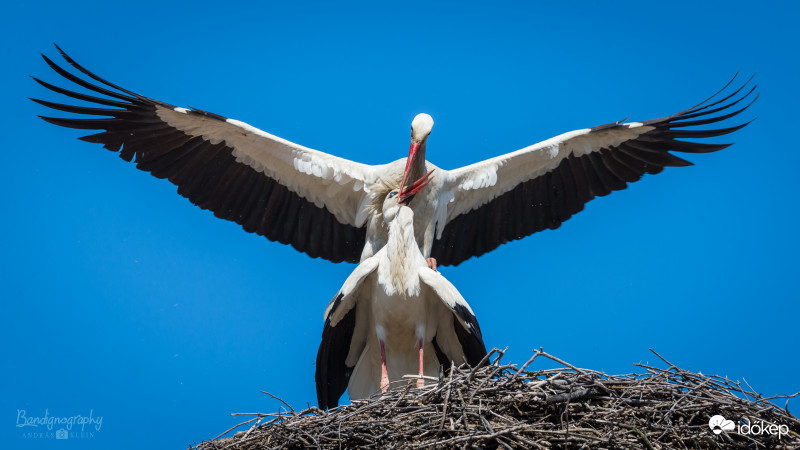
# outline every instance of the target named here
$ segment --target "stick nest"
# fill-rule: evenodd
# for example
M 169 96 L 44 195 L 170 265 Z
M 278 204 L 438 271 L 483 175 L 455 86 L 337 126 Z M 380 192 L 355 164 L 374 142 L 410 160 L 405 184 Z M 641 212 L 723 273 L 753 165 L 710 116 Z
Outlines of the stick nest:
M 313 407 L 297 412 L 284 402 L 287 410 L 271 414 L 235 414 L 253 417 L 211 440 L 195 446 L 192 450 L 244 450 L 311 447 L 334 448 L 541 448 L 626 449 L 779 449 L 800 448 L 800 421 L 785 408 L 778 407 L 770 401 L 792 398 L 798 394 L 765 398 L 746 385 L 719 376 L 694 373 L 680 369 L 659 356 L 670 367 L 663 369 L 636 363 L 643 373 L 613 375 L 575 367 L 540 350 L 521 367 L 499 362 L 504 352 L 495 348 L 476 368 L 454 367 L 435 384 L 421 389 L 406 387 L 325 412 Z M 739 426 L 759 423 L 766 427 L 775 425 L 788 433 L 741 434 Z M 737 428 L 716 434 L 709 428 L 709 420 L 716 414 L 733 421 Z M 527 369 L 538 356 L 558 362 L 561 367 L 543 370 Z M 240 427 L 248 427 L 228 438 L 221 437 Z

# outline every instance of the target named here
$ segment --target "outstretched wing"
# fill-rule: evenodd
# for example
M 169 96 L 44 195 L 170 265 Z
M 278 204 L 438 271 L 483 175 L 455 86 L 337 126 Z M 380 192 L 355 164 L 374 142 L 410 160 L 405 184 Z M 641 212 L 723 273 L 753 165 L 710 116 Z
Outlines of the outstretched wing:
M 681 140 L 714 137 L 729 134 L 745 126 L 750 122 L 726 128 L 698 129 L 693 127 L 716 123 L 735 116 L 749 107 L 758 95 L 743 107 L 736 107 L 755 91 L 756 85 L 741 95 L 750 80 L 727 96 L 714 101 L 731 83 L 732 79 L 721 91 L 699 105 L 670 116 L 643 122 L 615 123 L 569 132 L 517 151 L 447 172 L 444 193 L 452 201 L 448 204 L 446 224 L 440 226 L 430 254 L 442 265 L 456 265 L 473 256 L 479 256 L 509 241 L 516 240 L 545 229 L 554 229 L 580 210 L 593 198 L 626 188 L 629 183 L 637 181 L 646 173 L 656 174 L 669 166 L 687 166 L 691 163 L 669 152 L 703 153 L 718 151 L 732 144 L 712 144 Z
M 246 230 L 293 247 L 313 257 L 320 257 L 336 262 L 358 262 L 364 245 L 365 231 L 363 219 L 356 216 L 366 200 L 364 186 L 375 182 L 382 166 L 364 165 L 301 146 L 272 135 L 239 121 L 196 109 L 181 108 L 128 91 L 103 79 L 84 68 L 57 47 L 64 59 L 83 76 L 74 75 L 43 55 L 49 66 L 68 81 L 103 96 L 98 97 L 69 90 L 34 78 L 38 83 L 55 92 L 91 104 L 84 106 L 32 99 L 46 107 L 79 115 L 67 118 L 41 117 L 46 121 L 64 127 L 100 131 L 79 139 L 100 144 L 158 178 L 166 178 L 178 187 L 178 193 L 202 208 L 211 210 L 218 217 L 236 222 Z
M 445 355 L 446 359 L 460 364 L 458 355 L 462 354 L 467 363 L 473 366 L 477 364 L 487 353 L 480 328 L 473 311 L 455 287 L 443 276 L 438 272 L 423 266 L 419 271 L 420 280 L 434 291 L 444 306 L 453 313 L 452 328 L 450 323 L 440 323 L 439 331 L 434 339 L 434 344 L 440 363 L 450 366 L 447 361 L 443 361 L 441 353 Z
M 358 300 L 370 295 L 361 289 L 362 282 L 377 268 L 379 259 L 374 256 L 360 263 L 347 279 L 343 286 L 326 308 L 325 315 L 325 323 L 316 361 L 315 379 L 319 408 L 324 409 L 336 407 L 339 399 L 348 387 L 349 380 L 358 358 L 366 344 L 368 323 L 362 316 L 357 314 Z

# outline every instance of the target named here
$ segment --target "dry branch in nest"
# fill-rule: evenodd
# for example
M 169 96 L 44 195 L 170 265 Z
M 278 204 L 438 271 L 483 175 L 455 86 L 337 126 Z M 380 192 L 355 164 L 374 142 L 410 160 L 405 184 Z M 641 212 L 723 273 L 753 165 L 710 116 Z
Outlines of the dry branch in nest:
M 251 414 L 252 418 L 225 432 L 223 436 L 242 426 L 250 427 L 228 438 L 219 437 L 195 446 L 191 450 L 245 450 L 306 447 L 339 448 L 574 448 L 597 449 L 767 449 L 800 448 L 800 421 L 785 408 L 777 407 L 772 401 L 798 395 L 765 398 L 748 387 L 722 377 L 699 374 L 680 369 L 659 356 L 670 367 L 663 369 L 637 363 L 644 373 L 613 375 L 575 367 L 540 350 L 521 367 L 499 362 L 504 352 L 495 348 L 476 368 L 452 368 L 437 384 L 418 389 L 410 387 L 396 390 L 326 412 L 314 407 L 297 412 L 284 402 L 289 410 L 273 414 Z M 709 426 L 709 420 L 717 414 L 734 422 L 735 429 L 715 434 Z M 528 369 L 538 356 L 556 361 L 562 367 L 544 370 Z

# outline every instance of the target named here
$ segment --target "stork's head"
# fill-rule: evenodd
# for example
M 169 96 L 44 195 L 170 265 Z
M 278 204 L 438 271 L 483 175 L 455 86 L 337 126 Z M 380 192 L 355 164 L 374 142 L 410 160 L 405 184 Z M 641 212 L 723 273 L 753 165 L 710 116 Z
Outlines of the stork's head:
M 411 142 L 406 166 L 401 184 L 401 188 L 406 187 L 407 180 L 412 167 L 419 157 L 423 158 L 422 162 L 422 167 L 420 173 L 424 170 L 424 150 L 420 153 L 420 148 L 424 146 L 428 137 L 431 133 L 434 122 L 431 116 L 422 112 L 414 118 L 411 125 Z
M 401 209 L 406 209 L 411 210 L 404 203 L 400 203 L 399 199 L 400 189 L 394 189 L 387 194 L 383 204 L 382 212 L 384 220 L 387 225 L 391 225 L 399 214 Z
M 430 176 L 433 171 L 430 171 L 407 188 L 405 189 L 396 188 L 389 191 L 384 201 L 382 210 L 385 222 L 389 224 L 392 222 L 401 210 L 408 210 L 408 214 L 413 214 L 408 206 L 413 197 L 429 183 L 431 179 Z
M 434 123 L 431 116 L 422 112 L 414 118 L 411 125 L 411 141 L 412 145 L 415 143 L 420 144 L 427 139 L 431 132 Z

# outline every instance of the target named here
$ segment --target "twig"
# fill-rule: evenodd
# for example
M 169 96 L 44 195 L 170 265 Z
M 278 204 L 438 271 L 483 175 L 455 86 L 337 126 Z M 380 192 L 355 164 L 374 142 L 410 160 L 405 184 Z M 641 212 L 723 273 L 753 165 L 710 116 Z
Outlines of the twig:
M 261 391 L 261 393 L 268 395 L 272 398 L 277 400 L 284 404 L 289 409 L 292 414 L 293 415 L 297 415 L 296 414 L 293 408 L 286 402 L 282 399 L 270 393 L 265 391 Z

